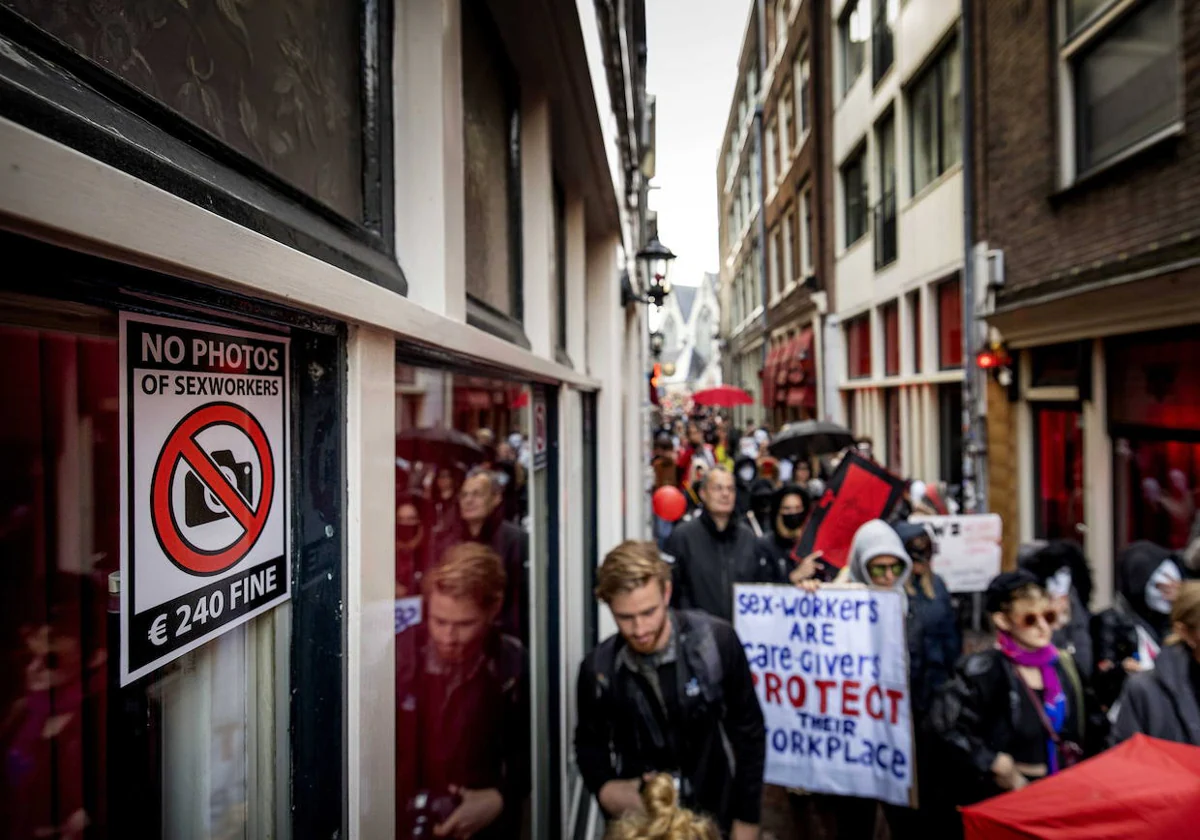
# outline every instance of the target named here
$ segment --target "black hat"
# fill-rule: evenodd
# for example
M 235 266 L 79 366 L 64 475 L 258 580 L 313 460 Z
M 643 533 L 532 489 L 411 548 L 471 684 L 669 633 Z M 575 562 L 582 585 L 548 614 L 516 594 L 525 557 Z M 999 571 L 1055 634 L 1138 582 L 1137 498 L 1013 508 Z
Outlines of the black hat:
M 989 614 L 1002 611 L 1010 603 L 1012 594 L 1018 590 L 1030 585 L 1038 586 L 1039 582 L 1036 576 L 1026 569 L 1018 569 L 1014 571 L 1004 572 L 998 575 L 989 582 L 985 595 L 985 609 Z

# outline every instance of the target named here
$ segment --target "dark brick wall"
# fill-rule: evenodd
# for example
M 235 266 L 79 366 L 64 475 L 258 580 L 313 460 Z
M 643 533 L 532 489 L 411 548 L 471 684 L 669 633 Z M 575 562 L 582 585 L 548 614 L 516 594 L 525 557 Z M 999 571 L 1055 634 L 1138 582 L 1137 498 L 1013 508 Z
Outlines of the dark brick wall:
M 977 195 L 976 236 L 1005 253 L 1007 284 L 997 299 L 999 305 L 1012 304 L 1047 292 L 1064 290 L 1196 254 L 1200 230 L 1200 1 L 1179 0 L 1185 135 L 1169 140 L 1065 190 L 1058 189 L 1057 57 L 1053 24 L 1055 0 L 976 1 L 975 27 Z

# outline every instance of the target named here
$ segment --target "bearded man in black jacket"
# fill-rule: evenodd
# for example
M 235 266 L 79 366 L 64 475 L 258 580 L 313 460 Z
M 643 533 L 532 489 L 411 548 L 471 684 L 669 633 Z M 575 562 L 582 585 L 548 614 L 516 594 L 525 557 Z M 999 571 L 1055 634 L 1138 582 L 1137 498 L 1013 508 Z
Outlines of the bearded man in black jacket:
M 705 473 L 700 492 L 703 508 L 698 516 L 677 526 L 665 543 L 664 557 L 673 567 L 673 585 L 672 606 L 678 609 L 697 609 L 727 621 L 732 620 L 733 584 L 739 582 L 755 582 L 759 580 L 758 553 L 754 533 L 735 516 L 736 485 L 734 475 L 718 466 Z
M 583 779 L 607 816 L 614 818 L 642 809 L 640 786 L 648 775 L 660 772 L 673 774 L 682 805 L 712 816 L 731 840 L 758 839 L 766 742 L 764 720 L 742 645 L 730 624 L 700 612 L 670 609 L 671 572 L 653 543 L 630 540 L 611 551 L 597 573 L 596 596 L 610 607 L 619 631 L 598 645 L 581 664 L 578 682 L 578 722 L 575 735 L 576 757 Z

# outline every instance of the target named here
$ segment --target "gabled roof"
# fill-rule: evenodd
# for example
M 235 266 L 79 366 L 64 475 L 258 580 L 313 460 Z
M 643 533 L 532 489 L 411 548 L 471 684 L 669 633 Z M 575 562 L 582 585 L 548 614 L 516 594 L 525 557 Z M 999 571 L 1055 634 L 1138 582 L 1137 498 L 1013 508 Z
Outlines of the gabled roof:
M 695 286 L 674 285 L 672 291 L 676 298 L 685 325 L 690 321 L 691 311 L 695 301 L 698 290 Z

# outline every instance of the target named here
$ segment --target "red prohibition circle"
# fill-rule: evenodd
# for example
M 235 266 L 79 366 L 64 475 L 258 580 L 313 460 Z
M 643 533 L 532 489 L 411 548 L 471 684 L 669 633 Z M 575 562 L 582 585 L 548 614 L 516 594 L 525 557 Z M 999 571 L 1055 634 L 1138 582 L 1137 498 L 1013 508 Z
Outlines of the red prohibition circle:
M 151 486 L 151 513 L 153 529 L 168 559 L 187 573 L 203 576 L 215 575 L 228 569 L 244 558 L 262 534 L 270 511 L 274 488 L 274 464 L 267 435 L 257 420 L 242 407 L 229 403 L 208 403 L 187 414 L 168 436 L 155 466 Z M 198 551 L 185 539 L 173 514 L 171 494 L 174 472 L 181 462 L 189 467 L 206 488 L 212 492 L 244 531 L 229 547 L 213 552 Z M 257 508 L 251 508 L 194 438 L 200 431 L 215 425 L 233 426 L 246 434 L 252 443 L 261 466 L 261 488 Z

